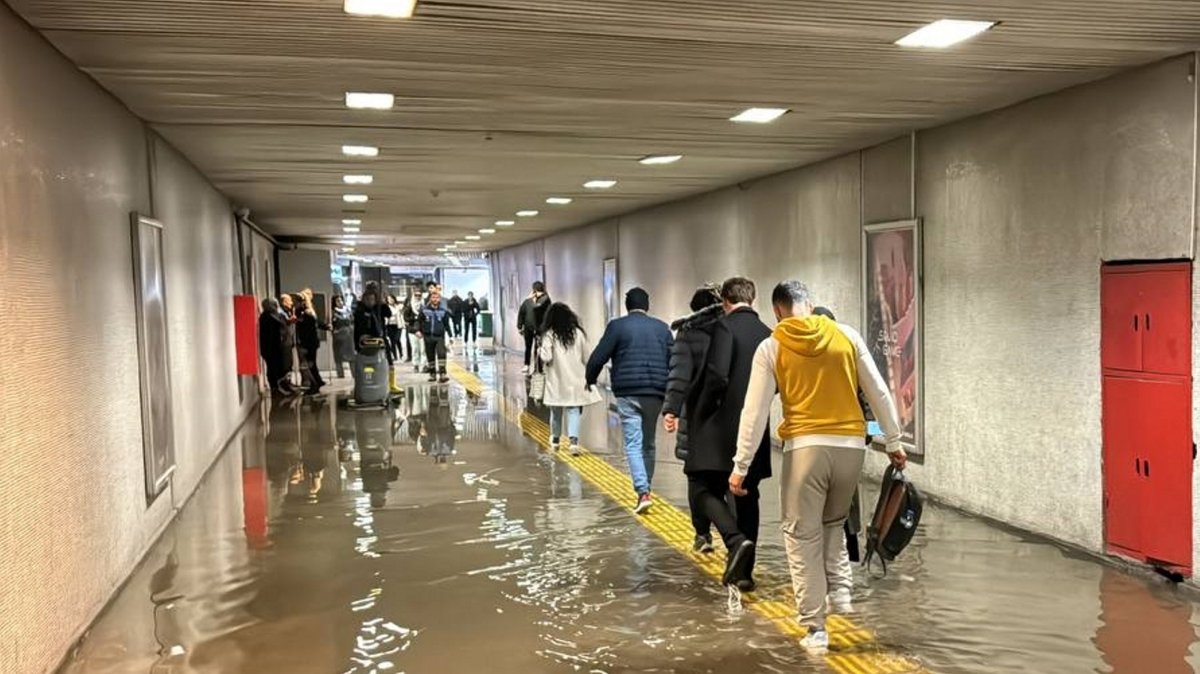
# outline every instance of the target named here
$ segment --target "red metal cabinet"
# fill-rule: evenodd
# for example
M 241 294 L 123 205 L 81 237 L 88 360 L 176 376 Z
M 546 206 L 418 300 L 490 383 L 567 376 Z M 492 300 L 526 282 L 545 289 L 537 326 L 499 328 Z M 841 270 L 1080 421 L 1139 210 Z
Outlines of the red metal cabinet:
M 1191 267 L 1189 262 L 1167 264 L 1105 267 L 1102 277 L 1102 388 L 1105 536 L 1110 551 L 1191 573 L 1192 488 Z

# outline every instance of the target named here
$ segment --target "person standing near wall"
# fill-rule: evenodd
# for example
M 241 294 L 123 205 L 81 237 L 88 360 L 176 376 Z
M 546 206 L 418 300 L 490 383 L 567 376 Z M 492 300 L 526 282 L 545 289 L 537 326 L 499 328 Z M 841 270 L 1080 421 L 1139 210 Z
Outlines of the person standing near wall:
M 478 318 L 482 310 L 480 304 L 476 299 L 473 292 L 469 291 L 463 307 L 464 335 L 464 342 L 470 344 L 477 344 L 478 336 Z
M 626 294 L 625 304 L 629 315 L 610 322 L 600 342 L 588 361 L 586 379 L 588 389 L 594 387 L 605 364 L 612 360 L 612 391 L 616 398 L 623 431 L 624 444 L 634 489 L 637 497 L 635 512 L 641 514 L 652 506 L 651 490 L 656 458 L 655 433 L 665 394 L 673 339 L 670 329 L 664 322 L 649 316 L 650 298 L 645 290 L 635 287 Z
M 814 303 L 807 287 L 798 281 L 786 281 L 775 287 L 771 300 L 779 326 L 756 350 L 740 424 L 733 470 L 729 478 L 729 490 L 740 497 L 749 494 L 743 485 L 761 448 L 761 438 L 767 427 L 772 399 L 778 389 L 784 414 L 778 434 L 785 444 L 780 493 L 784 541 L 798 606 L 798 622 L 809 631 L 801 645 L 813 654 L 826 653 L 829 642 L 825 624 L 829 578 L 836 575 L 843 537 L 843 526 L 864 464 L 866 423 L 857 397 L 860 387 L 885 433 L 886 449 L 896 467 L 904 467 L 906 460 L 897 408 L 863 338 L 851 328 L 813 314 Z
M 319 370 L 318 357 L 320 345 L 320 331 L 329 328 L 328 324 L 322 323 L 318 318 L 313 307 L 311 290 L 301 291 L 296 307 L 297 313 L 296 332 L 299 359 L 301 366 L 302 380 L 306 380 L 307 386 L 306 394 L 317 395 L 326 384 Z
M 333 329 L 333 356 L 338 379 L 346 377 L 344 363 L 354 359 L 353 329 L 354 318 L 350 309 L 346 304 L 343 296 L 335 295 L 332 300 L 331 324 Z
M 704 362 L 716 323 L 723 315 L 719 290 L 706 284 L 695 291 L 690 304 L 692 314 L 678 320 L 670 326 L 676 331 L 671 358 L 667 389 L 663 407 L 664 429 L 670 433 L 676 433 L 675 457 L 686 462 L 690 452 L 688 425 L 689 410 L 686 403 L 690 393 L 698 389 L 702 380 Z M 711 522 L 700 505 L 689 495 L 689 507 L 695 534 L 693 550 L 700 553 L 712 553 Z
M 539 349 L 539 358 L 545 365 L 546 388 L 543 401 L 550 409 L 551 446 L 555 450 L 559 449 L 563 438 L 568 438 L 571 455 L 580 455 L 579 439 L 581 418 L 584 407 L 600 402 L 602 398 L 586 382 L 586 359 L 589 352 L 586 334 L 580 324 L 578 316 L 564 303 L 554 303 L 549 308 L 546 318 L 546 331 Z
M 267 383 L 272 393 L 281 393 L 288 370 L 284 347 L 284 339 L 287 328 L 286 320 L 280 311 L 278 301 L 268 297 L 261 302 L 262 312 L 259 318 L 259 343 L 260 355 L 265 363 Z
M 716 324 L 705 359 L 702 384 L 689 400 L 694 438 L 685 466 L 689 481 L 689 498 L 699 506 L 720 532 L 729 553 L 723 583 L 736 585 L 742 591 L 754 591 L 753 569 L 760 520 L 758 484 L 771 475 L 769 434 L 765 430 L 759 436 L 755 455 L 743 485 L 744 494 L 734 494 L 732 512 L 728 505 L 729 477 L 737 444 L 740 419 L 751 374 L 754 355 L 760 344 L 771 335 L 771 331 L 759 318 L 752 306 L 756 298 L 756 286 L 750 279 L 734 276 L 723 283 L 720 293 L 725 316 Z
M 464 302 L 457 290 L 453 290 L 451 296 L 446 303 L 449 313 L 451 332 L 452 337 L 461 339 L 463 335 Z
M 532 284 L 532 291 L 530 295 L 521 306 L 518 315 L 518 328 L 522 334 L 525 345 L 523 374 L 528 375 L 532 373 L 531 366 L 537 336 L 541 333 L 546 312 L 551 303 L 543 282 L 538 281 Z
M 431 292 L 429 301 L 422 309 L 418 334 L 423 338 L 428 365 L 430 382 L 439 381 L 444 384 L 449 381 L 447 374 L 447 334 L 449 330 L 449 312 L 442 300 L 440 289 L 435 286 Z
M 398 361 L 402 353 L 401 335 L 401 307 L 395 295 L 388 293 L 386 301 L 386 318 L 387 344 L 389 355 L 389 362 Z

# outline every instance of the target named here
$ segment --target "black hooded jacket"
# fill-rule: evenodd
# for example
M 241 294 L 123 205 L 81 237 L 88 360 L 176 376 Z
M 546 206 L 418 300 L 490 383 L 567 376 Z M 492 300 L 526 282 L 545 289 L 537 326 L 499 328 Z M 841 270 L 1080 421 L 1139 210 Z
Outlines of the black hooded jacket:
M 676 436 L 676 457 L 685 461 L 690 446 L 688 438 L 687 425 L 688 412 L 686 402 L 693 390 L 700 385 L 707 352 L 715 326 L 723 312 L 721 305 L 715 304 L 672 323 L 671 328 L 676 331 L 676 338 L 671 352 L 670 369 L 662 414 L 671 414 L 678 418 L 679 426 Z

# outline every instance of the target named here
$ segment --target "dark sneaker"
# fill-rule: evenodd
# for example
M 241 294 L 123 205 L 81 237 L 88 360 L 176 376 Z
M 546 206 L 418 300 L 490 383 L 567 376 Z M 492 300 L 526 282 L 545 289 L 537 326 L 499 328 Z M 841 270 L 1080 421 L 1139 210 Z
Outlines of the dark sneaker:
M 726 568 L 722 580 L 722 585 L 731 585 L 740 580 L 750 579 L 750 565 L 753 560 L 752 552 L 755 545 L 753 541 L 745 540 L 739 544 L 735 545 L 733 550 L 729 551 Z
M 693 545 L 693 551 L 697 553 L 706 554 L 710 554 L 714 552 L 714 548 L 710 537 L 697 535 Z
M 438 381 L 443 384 L 448 383 L 450 380 L 448 376 L 449 375 L 443 374 L 439 377 Z
M 434 383 L 432 382 L 437 382 L 437 375 L 433 373 L 430 373 L 428 379 L 429 382 Z
M 560 448 L 560 438 L 552 437 L 550 440 L 550 449 L 556 451 Z
M 756 589 L 757 585 L 753 578 L 744 578 L 736 581 L 736 586 L 738 590 L 744 593 L 753 593 Z
M 648 493 L 639 496 L 637 504 L 634 510 L 634 514 L 642 514 L 648 511 L 652 505 L 652 496 Z

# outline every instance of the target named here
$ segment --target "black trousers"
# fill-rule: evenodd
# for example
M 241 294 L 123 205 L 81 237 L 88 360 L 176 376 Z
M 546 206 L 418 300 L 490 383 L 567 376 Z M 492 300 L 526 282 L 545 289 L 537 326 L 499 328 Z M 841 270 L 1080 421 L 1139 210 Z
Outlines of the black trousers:
M 456 337 L 462 337 L 463 333 L 463 319 L 462 315 L 456 315 L 451 317 L 452 334 Z
M 527 331 L 523 333 L 525 343 L 524 360 L 524 364 L 527 368 L 531 365 L 534 345 L 536 340 L 536 333 Z
M 468 318 L 464 320 L 464 339 L 466 342 L 473 343 L 477 342 L 477 324 L 478 322 L 476 318 Z
M 272 391 L 279 391 L 281 388 L 281 383 L 287 375 L 289 369 L 282 354 L 273 354 L 270 358 L 263 356 L 266 363 L 266 374 L 269 386 Z
M 401 353 L 402 332 L 400 327 L 396 325 L 387 325 L 387 346 L 390 357 L 390 361 L 395 361 Z
M 728 485 L 729 473 L 718 471 L 696 471 L 688 474 L 688 496 L 695 526 L 699 517 L 705 518 L 717 528 L 727 548 L 731 549 L 745 540 L 757 541 L 760 519 L 758 480 L 747 478 L 743 485 L 749 494 L 743 497 L 733 496 L 729 491 Z
M 447 353 L 445 337 L 433 337 L 425 336 L 425 345 L 428 367 L 428 371 L 432 373 L 445 374 L 447 370 Z

